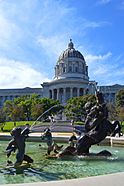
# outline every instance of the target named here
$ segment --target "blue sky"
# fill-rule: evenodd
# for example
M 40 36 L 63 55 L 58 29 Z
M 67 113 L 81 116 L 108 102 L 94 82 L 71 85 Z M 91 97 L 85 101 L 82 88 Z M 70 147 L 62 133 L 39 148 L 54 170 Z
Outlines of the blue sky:
M 124 20 L 124 0 L 76 0 L 78 1 L 72 0 L 0 0 L 0 89 L 7 88 L 39 87 L 42 82 L 51 81 L 54 77 L 54 68 L 57 60 L 62 51 L 66 49 L 70 38 L 72 38 L 75 49 L 79 50 L 83 54 L 89 69 L 89 74 L 90 80 L 94 80 L 98 82 L 98 85 L 103 85 L 124 84 Z

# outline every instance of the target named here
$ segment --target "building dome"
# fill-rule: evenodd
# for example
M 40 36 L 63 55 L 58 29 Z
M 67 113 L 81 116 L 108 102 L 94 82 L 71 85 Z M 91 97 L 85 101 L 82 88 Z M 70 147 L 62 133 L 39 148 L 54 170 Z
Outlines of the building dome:
M 72 39 L 70 39 L 70 41 L 68 45 L 68 48 L 63 52 L 62 53 L 59 57 L 58 62 L 59 64 L 59 61 L 63 60 L 67 58 L 79 58 L 83 60 L 84 60 L 84 58 L 82 54 L 77 50 L 75 50 L 74 45 L 72 41 Z
M 75 79 L 73 78 L 85 79 L 83 80 L 87 81 L 89 80 L 88 73 L 88 66 L 87 66 L 84 58 L 82 54 L 77 50 L 75 50 L 74 45 L 71 39 L 68 45 L 68 47 L 59 57 L 55 67 L 55 75 L 54 79 L 72 78 Z

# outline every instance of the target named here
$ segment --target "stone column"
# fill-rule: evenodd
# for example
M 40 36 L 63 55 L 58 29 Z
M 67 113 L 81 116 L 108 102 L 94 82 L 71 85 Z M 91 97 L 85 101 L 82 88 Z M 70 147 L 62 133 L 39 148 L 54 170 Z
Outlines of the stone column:
M 77 97 L 81 96 L 80 95 L 80 88 L 77 88 Z
M 74 97 L 73 96 L 73 88 L 70 88 L 70 98 Z
M 66 88 L 63 88 L 63 103 L 67 102 L 66 101 Z
M 57 100 L 59 100 L 59 89 L 55 89 L 57 90 Z

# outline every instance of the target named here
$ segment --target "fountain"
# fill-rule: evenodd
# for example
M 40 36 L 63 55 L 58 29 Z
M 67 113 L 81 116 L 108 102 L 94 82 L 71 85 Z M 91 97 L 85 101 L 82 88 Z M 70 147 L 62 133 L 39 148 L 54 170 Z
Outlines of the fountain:
M 0 184 L 15 183 L 23 183 L 45 181 L 60 180 L 64 179 L 81 178 L 91 176 L 101 175 L 118 172 L 123 172 L 124 151 L 123 148 L 98 146 L 94 144 L 96 144 L 105 138 L 107 134 L 106 132 L 108 129 L 104 128 L 106 125 L 103 128 L 105 133 L 101 133 L 100 132 L 101 136 L 96 135 L 96 141 L 92 138 L 84 141 L 84 136 L 90 135 L 89 131 L 89 123 L 87 123 L 86 130 L 87 133 L 78 140 L 77 151 L 77 155 L 81 156 L 76 156 L 61 158 L 50 159 L 45 156 L 47 148 L 45 143 L 40 144 L 36 142 L 27 142 L 26 149 L 27 154 L 33 158 L 34 162 L 28 167 L 6 167 L 7 158 L 4 152 L 7 145 L 7 142 L 2 141 L 0 147 L 1 156 L 0 157 Z M 89 156 L 89 154 L 98 154 L 96 153 L 105 149 L 113 155 L 109 157 L 103 156 Z M 37 119 L 30 128 L 31 132 L 42 117 L 53 108 L 59 105 L 54 105 L 37 118 Z M 11 159 L 12 162 L 15 161 L 15 154 L 12 154 Z M 99 131 L 98 124 L 95 129 L 95 132 Z M 63 143 L 64 147 L 68 145 Z M 84 145 L 88 148 L 85 150 Z M 51 128 L 54 127 L 51 123 Z
M 39 143 L 35 142 L 27 142 L 26 149 L 27 154 L 31 156 L 34 160 L 33 165 L 32 163 L 30 167 L 24 168 L 12 168 L 6 167 L 6 162 L 7 160 L 5 152 L 4 154 L 5 147 L 8 143 L 4 141 L 2 141 L 0 145 L 0 150 L 1 154 L 0 155 L 0 185 L 3 184 L 10 184 L 14 183 L 15 184 L 20 183 L 39 182 L 48 181 L 59 180 L 76 178 L 80 178 L 99 175 L 103 175 L 112 173 L 121 172 L 123 171 L 124 152 L 123 148 L 114 147 L 96 146 L 91 147 L 90 152 L 95 153 L 104 149 L 106 149 L 111 152 L 114 156 L 108 158 L 100 157 L 99 158 L 86 156 L 74 157 L 67 159 L 46 159 L 44 155 L 45 155 L 47 147 L 45 143 L 41 143 L 41 145 L 39 148 Z M 10 160 L 13 161 L 15 160 L 15 154 L 13 154 Z M 67 145 L 63 143 L 64 147 L 65 146 Z

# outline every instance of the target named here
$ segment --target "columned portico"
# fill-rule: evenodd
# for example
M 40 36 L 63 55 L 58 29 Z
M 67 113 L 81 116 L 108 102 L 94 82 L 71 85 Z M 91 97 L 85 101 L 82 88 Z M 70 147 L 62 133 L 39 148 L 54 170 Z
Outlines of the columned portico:
M 49 98 L 56 100 L 59 100 L 61 104 L 62 103 L 66 103 L 68 99 L 75 97 L 84 96 L 82 95 L 86 94 L 86 90 L 84 88 L 74 87 L 76 86 L 72 87 L 73 86 L 69 87 L 69 86 L 61 88 L 56 86 L 56 88 L 50 89 L 49 92 Z

